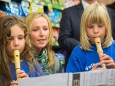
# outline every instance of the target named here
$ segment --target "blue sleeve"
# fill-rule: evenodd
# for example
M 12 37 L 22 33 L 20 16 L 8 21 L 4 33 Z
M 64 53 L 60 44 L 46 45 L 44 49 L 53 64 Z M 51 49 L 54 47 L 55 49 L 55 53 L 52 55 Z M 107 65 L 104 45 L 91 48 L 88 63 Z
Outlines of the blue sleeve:
M 38 64 L 38 68 L 40 72 L 41 77 L 42 76 L 45 75 L 45 74 L 41 66 Z
M 37 63 L 36 67 L 35 64 L 32 72 L 29 71 L 28 75 L 30 76 L 28 77 L 37 77 L 45 75 L 44 74 L 44 73 L 41 66 L 40 67 L 39 63 Z
M 81 50 L 77 48 L 75 48 L 72 52 L 69 59 L 66 69 L 66 72 L 74 72 L 72 73 L 76 72 L 80 72 L 84 71 L 83 62 L 81 58 L 82 58 L 81 55 L 82 57 L 81 53 L 82 54 Z

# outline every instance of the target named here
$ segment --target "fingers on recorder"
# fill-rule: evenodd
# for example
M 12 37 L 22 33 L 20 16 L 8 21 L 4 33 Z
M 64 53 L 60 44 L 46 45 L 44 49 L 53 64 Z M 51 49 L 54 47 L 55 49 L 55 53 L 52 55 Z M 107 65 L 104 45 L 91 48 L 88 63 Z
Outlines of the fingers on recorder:
M 30 78 L 29 77 L 23 70 L 19 70 L 17 74 L 17 76 L 18 80 L 26 78 Z
M 108 66 L 110 68 L 115 68 L 115 63 L 113 59 L 108 55 L 104 54 L 100 54 L 99 56 L 100 58 L 101 64 L 106 64 L 106 66 Z

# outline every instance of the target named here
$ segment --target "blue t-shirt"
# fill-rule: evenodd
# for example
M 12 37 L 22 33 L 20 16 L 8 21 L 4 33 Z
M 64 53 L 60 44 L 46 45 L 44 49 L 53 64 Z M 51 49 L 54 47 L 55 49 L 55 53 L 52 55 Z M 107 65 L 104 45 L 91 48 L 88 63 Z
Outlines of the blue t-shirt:
M 80 46 L 76 46 L 72 52 L 69 59 L 66 69 L 66 72 L 77 72 L 90 71 L 92 69 L 93 65 L 101 61 L 100 60 L 100 59 L 98 55 L 96 45 L 92 45 L 91 51 L 87 51 L 80 48 Z M 115 42 L 113 42 L 112 45 L 107 48 L 105 48 L 103 49 L 103 53 L 109 55 L 112 59 L 113 57 L 114 62 L 115 60 Z
M 32 72 L 30 72 L 29 67 L 27 61 L 28 60 L 23 60 L 22 62 L 21 60 L 20 66 L 21 70 L 24 70 L 26 74 L 30 77 L 36 77 L 44 75 L 44 73 L 40 65 L 38 63 L 38 68 L 39 72 L 37 71 L 36 70 L 34 67 Z M 16 80 L 16 77 L 15 64 L 13 63 L 10 64 L 10 69 L 12 80 Z

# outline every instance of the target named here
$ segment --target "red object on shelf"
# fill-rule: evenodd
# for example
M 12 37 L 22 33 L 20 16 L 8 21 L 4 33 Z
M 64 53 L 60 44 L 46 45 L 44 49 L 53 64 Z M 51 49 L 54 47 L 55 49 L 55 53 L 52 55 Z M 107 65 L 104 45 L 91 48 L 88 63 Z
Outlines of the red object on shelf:
M 3 16 L 4 16 L 4 12 L 0 11 L 0 17 Z

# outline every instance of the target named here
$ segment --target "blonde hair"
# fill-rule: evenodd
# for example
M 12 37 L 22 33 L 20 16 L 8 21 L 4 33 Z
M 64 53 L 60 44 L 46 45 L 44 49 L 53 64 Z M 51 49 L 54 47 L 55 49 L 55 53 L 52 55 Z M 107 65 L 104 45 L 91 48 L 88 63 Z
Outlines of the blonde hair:
M 31 36 L 31 32 L 32 28 L 31 30 L 32 26 L 32 23 L 34 19 L 41 17 L 43 17 L 47 20 L 49 29 L 49 34 L 50 32 L 49 36 L 49 40 L 47 46 L 46 44 L 46 49 L 48 53 L 49 67 L 50 67 L 54 64 L 54 60 L 52 48 L 52 43 L 53 33 L 52 28 L 52 24 L 50 20 L 46 14 L 44 13 L 39 13 L 35 12 L 30 14 L 26 17 L 25 22 L 27 24 L 29 33 L 30 33 L 30 37 Z
M 93 4 L 89 6 L 84 10 L 81 20 L 81 32 L 80 30 L 81 35 L 80 40 L 81 44 L 81 48 L 85 50 L 92 50 L 90 48 L 92 47 L 90 43 L 89 39 L 86 32 L 86 29 L 90 23 L 91 24 L 97 23 L 100 24 L 98 23 L 103 24 L 104 24 L 106 29 L 106 34 L 103 44 L 102 42 L 102 47 L 105 48 L 109 47 L 111 45 L 113 38 L 112 39 L 111 28 L 111 23 L 108 12 L 105 6 L 106 5 L 104 5 L 100 3 L 95 3 L 97 4 Z

